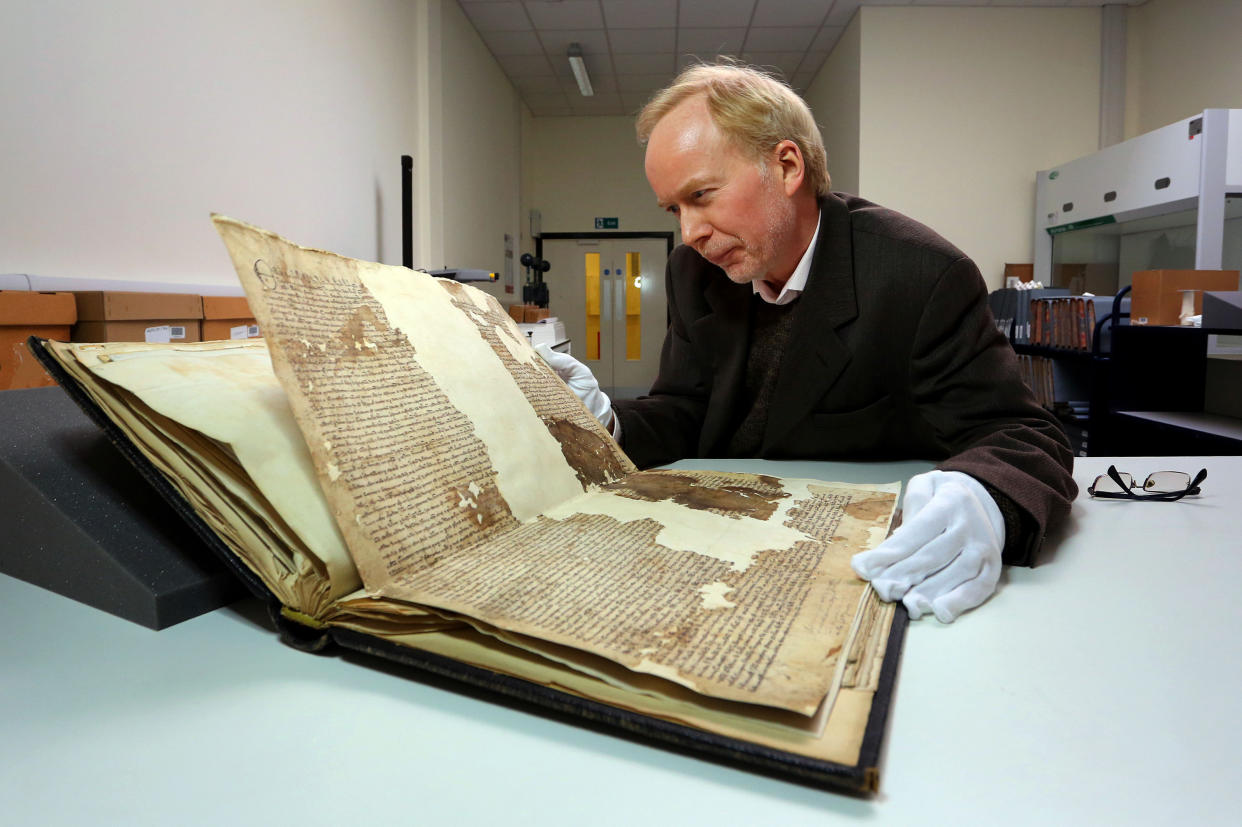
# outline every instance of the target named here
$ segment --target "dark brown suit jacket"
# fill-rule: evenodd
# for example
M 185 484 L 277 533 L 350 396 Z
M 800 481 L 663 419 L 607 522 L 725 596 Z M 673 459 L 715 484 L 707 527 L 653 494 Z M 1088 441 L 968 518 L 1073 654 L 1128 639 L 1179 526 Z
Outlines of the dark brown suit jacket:
M 776 459 L 930 459 L 941 469 L 969 473 L 994 492 L 1007 518 L 1006 562 L 1030 565 L 1048 527 L 1066 516 L 1077 489 L 1071 477 L 1072 453 L 1057 420 L 1039 405 L 1021 379 L 1013 350 L 995 327 L 986 303 L 986 288 L 976 266 L 963 253 L 922 224 L 857 197 L 835 193 L 820 200 L 821 224 L 807 287 L 795 304 L 788 346 L 782 358 L 759 455 Z M 736 284 L 690 248 L 682 245 L 670 257 L 666 278 L 670 320 L 658 376 L 648 396 L 615 402 L 625 450 L 640 468 L 688 457 L 723 456 L 746 406 L 744 380 L 749 344 L 752 286 Z M 1013 536 L 1013 515 L 1021 521 L 1020 537 Z

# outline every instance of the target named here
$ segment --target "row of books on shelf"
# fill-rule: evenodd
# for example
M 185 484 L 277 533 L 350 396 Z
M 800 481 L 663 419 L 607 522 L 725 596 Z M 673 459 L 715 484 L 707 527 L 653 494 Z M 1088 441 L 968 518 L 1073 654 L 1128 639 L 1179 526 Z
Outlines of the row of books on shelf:
M 1005 287 L 989 293 L 989 305 L 998 329 L 1014 343 L 1029 343 L 1032 325 L 1031 310 L 1033 302 L 1046 297 L 1067 296 L 1071 293 L 1068 288 L 1060 287 L 1035 288 L 1031 289 Z
M 1112 311 L 1114 296 L 1070 295 L 1068 288 L 1053 287 L 1032 289 L 1002 288 L 989 294 L 989 301 L 998 329 L 1016 344 L 1026 344 L 1082 352 L 1092 352 L 1095 324 Z M 1101 351 L 1107 352 L 1109 348 L 1108 326 L 1104 327 L 1101 338 Z M 1129 301 L 1126 297 L 1122 309 L 1128 311 Z M 1129 320 L 1123 318 L 1116 321 L 1123 324 Z
M 1054 368 L 1054 360 L 1044 356 L 1023 354 L 1018 354 L 1020 369 L 1025 383 L 1031 388 L 1040 404 L 1064 419 L 1087 419 L 1089 403 L 1085 400 L 1061 400 L 1057 398 Z
M 1091 351 L 1093 334 L 1097 319 L 1097 300 L 1101 297 L 1087 296 L 1037 299 L 1033 300 L 1029 309 L 1028 344 L 1081 351 Z M 1110 304 L 1113 297 L 1107 297 Z
M 1038 402 L 1044 407 L 1052 410 L 1055 403 L 1055 389 L 1053 367 L 1050 358 L 1034 355 L 1018 354 L 1020 369 L 1024 380 L 1027 385 L 1034 393 Z
M 1056 385 L 1054 379 L 1054 360 L 1041 355 L 1018 354 L 1019 364 L 1025 382 L 1031 388 L 1040 404 L 1055 414 L 1064 425 L 1071 441 L 1076 456 L 1087 456 L 1087 425 L 1089 421 L 1089 402 L 1085 400 L 1057 400 Z

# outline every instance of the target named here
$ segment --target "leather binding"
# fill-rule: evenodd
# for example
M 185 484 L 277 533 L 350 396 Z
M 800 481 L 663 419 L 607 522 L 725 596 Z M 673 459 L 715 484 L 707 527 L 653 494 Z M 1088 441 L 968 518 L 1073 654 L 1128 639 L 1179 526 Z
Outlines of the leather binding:
M 810 758 L 614 707 L 604 703 L 346 629 L 331 627 L 317 630 L 294 619 L 258 579 L 231 552 L 176 491 L 78 385 L 43 348 L 42 341 L 32 336 L 27 345 L 61 386 L 103 430 L 122 453 L 188 523 L 194 531 L 257 598 L 265 603 L 281 641 L 295 648 L 322 655 L 357 653 L 403 665 L 411 678 L 523 710 L 772 777 L 849 794 L 868 795 L 877 791 L 882 748 L 908 619 L 904 606 L 897 604 L 857 764 L 853 766 Z

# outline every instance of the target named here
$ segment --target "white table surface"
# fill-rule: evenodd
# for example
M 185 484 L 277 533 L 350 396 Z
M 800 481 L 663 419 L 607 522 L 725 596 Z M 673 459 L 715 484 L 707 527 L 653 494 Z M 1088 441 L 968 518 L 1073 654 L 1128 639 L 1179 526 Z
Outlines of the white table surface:
M 252 601 L 154 632 L 0 574 L 0 824 L 756 824 L 1242 824 L 1242 662 L 1237 649 L 1242 552 L 1242 457 L 1116 459 L 1117 465 L 1138 475 L 1163 468 L 1210 471 L 1200 497 L 1173 504 L 1078 500 L 1071 520 L 1035 569 L 1007 569 L 995 598 L 949 627 L 925 618 L 909 628 L 885 747 L 881 792 L 872 799 L 853 798 L 747 773 L 507 708 L 425 683 L 367 661 L 307 655 L 281 645 Z M 728 463 L 698 461 L 684 466 L 743 467 L 786 476 L 890 481 L 924 469 L 924 464 Z M 1080 459 L 1075 475 L 1082 489 L 1111 461 Z

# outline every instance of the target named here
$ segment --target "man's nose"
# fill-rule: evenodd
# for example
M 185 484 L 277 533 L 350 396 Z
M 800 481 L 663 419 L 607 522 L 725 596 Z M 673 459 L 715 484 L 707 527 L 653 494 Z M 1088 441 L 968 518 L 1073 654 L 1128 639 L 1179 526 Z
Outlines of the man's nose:
M 682 239 L 683 243 L 696 248 L 710 237 L 712 230 L 711 226 L 698 211 L 682 209 L 680 216 Z

